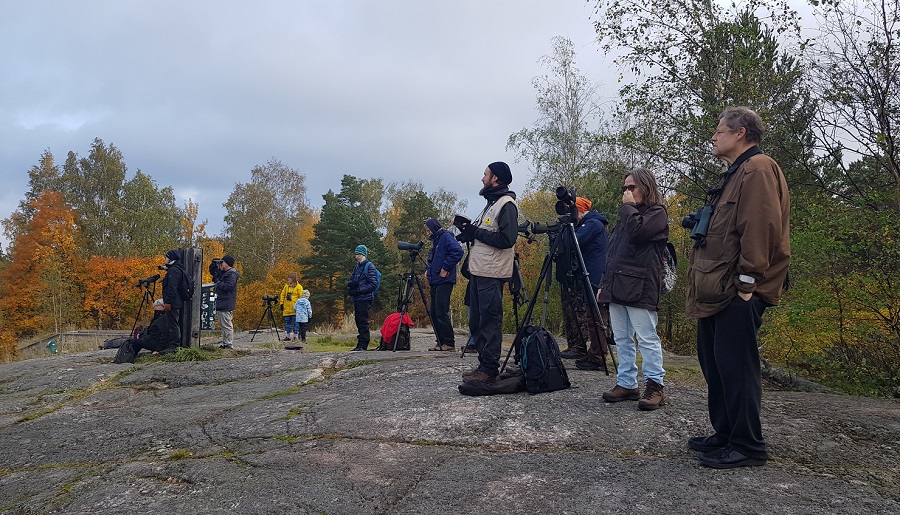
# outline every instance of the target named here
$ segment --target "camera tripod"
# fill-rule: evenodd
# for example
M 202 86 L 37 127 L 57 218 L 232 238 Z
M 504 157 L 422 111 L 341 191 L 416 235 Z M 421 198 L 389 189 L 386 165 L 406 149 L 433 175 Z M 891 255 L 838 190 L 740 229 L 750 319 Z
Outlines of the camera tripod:
M 605 334 L 601 338 L 601 331 L 605 333 L 606 327 L 599 310 L 580 247 L 576 237 L 572 214 L 560 218 L 559 232 L 551 243 L 551 247 L 544 259 L 539 279 L 535 288 L 535 295 L 531 298 L 521 324 L 517 324 L 517 330 L 514 340 L 500 369 L 501 373 L 505 369 L 511 354 L 515 348 L 517 355 L 517 362 L 520 352 L 521 341 L 525 334 L 525 330 L 530 324 L 542 282 L 546 281 L 544 293 L 544 307 L 542 321 L 542 327 L 546 320 L 547 307 L 552 279 L 552 266 L 554 259 L 559 256 L 560 248 L 564 245 L 571 245 L 569 250 L 572 254 L 572 270 L 576 295 L 581 294 L 587 305 L 591 322 L 588 329 L 591 340 L 599 343 L 602 368 L 608 376 L 610 372 L 605 358 L 609 354 L 615 368 L 615 359 L 610 353 Z
M 135 318 L 129 338 L 134 337 L 137 324 L 140 319 L 142 311 L 145 305 L 151 306 L 151 310 L 154 301 L 156 281 L 148 282 L 143 282 L 139 282 L 138 287 L 143 286 L 144 290 L 142 295 L 142 299 Z M 150 289 L 152 284 L 152 290 Z
M 276 341 L 280 341 L 280 336 L 278 332 L 278 326 L 275 321 L 274 315 L 272 310 L 272 306 L 276 300 L 273 299 L 264 299 L 265 310 L 259 321 L 259 322 L 253 336 L 251 338 L 251 343 L 252 343 L 262 324 L 267 315 L 270 323 L 270 328 L 274 328 L 276 335 Z
M 413 250 L 409 250 L 410 270 L 400 275 L 401 279 L 398 289 L 397 306 L 397 310 L 400 316 L 398 328 L 391 341 L 391 350 L 396 351 L 397 344 L 400 334 L 400 329 L 403 324 L 404 315 L 406 315 L 413 300 L 413 286 L 417 286 L 424 308 L 429 319 L 434 329 L 434 322 L 431 316 L 429 305 L 425 296 L 422 283 L 415 269 L 416 259 L 424 262 L 421 258 L 418 251 Z

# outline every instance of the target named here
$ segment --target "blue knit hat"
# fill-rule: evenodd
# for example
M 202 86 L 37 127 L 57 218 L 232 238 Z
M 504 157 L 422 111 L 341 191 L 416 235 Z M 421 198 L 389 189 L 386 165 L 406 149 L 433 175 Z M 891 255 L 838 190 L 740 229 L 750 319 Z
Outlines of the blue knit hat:
M 368 253 L 368 248 L 364 245 L 358 245 L 355 250 L 355 254 L 360 254 L 366 257 L 367 257 Z
M 167 260 L 173 261 L 177 261 L 180 260 L 180 256 L 178 252 L 178 251 L 173 249 L 166 252 L 165 256 Z

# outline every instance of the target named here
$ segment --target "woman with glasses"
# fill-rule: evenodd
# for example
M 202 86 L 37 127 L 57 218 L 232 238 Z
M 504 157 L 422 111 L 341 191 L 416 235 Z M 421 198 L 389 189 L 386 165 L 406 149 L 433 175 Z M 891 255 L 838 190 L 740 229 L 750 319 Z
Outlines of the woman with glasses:
M 654 410 L 665 403 L 662 345 L 657 333 L 658 309 L 662 271 L 662 251 L 668 239 L 668 214 L 661 202 L 661 196 L 654 176 L 648 169 L 635 169 L 626 175 L 622 189 L 622 204 L 618 210 L 619 219 L 610 237 L 606 271 L 603 275 L 597 301 L 609 304 L 610 320 L 618 356 L 617 382 L 613 389 L 602 393 L 605 402 L 638 401 L 640 410 Z M 642 371 L 645 384 L 644 393 L 640 394 L 635 353 L 638 348 L 642 356 Z

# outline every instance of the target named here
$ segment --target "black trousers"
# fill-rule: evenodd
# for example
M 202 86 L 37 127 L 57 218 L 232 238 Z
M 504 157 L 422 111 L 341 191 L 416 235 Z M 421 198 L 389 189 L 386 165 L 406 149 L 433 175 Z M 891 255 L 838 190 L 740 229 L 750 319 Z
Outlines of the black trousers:
M 357 347 L 360 348 L 367 349 L 371 338 L 370 332 L 369 315 L 369 311 L 372 301 L 370 300 L 366 300 L 364 301 L 354 301 L 354 309 L 355 321 L 358 332 L 358 340 Z
M 308 327 L 308 322 L 297 322 L 297 324 L 299 328 L 299 334 L 302 342 L 306 340 L 307 329 Z
M 168 315 L 175 324 L 177 333 L 178 342 L 178 346 L 185 346 L 182 341 L 183 337 L 181 329 L 184 325 L 184 321 L 182 319 L 182 309 L 174 307 L 176 305 L 172 305 L 171 309 Z M 178 304 L 183 305 L 184 303 Z
M 698 320 L 698 358 L 708 386 L 708 405 L 710 421 L 718 440 L 727 442 L 735 449 L 747 456 L 760 459 L 768 459 L 767 449 L 762 434 L 760 415 L 762 394 L 760 362 L 757 341 L 757 334 L 762 322 L 762 314 L 768 305 L 755 294 L 748 302 L 736 296 L 729 306 L 719 313 Z
M 455 346 L 455 339 L 449 311 L 451 294 L 454 286 L 453 283 L 443 283 L 430 286 L 431 303 L 430 310 L 430 314 L 434 325 L 434 329 L 437 341 L 440 345 Z
M 470 317 L 469 328 L 474 338 L 479 360 L 479 369 L 492 376 L 496 376 L 499 371 L 502 342 L 502 289 L 504 281 L 500 279 L 481 277 L 473 275 L 470 280 Z

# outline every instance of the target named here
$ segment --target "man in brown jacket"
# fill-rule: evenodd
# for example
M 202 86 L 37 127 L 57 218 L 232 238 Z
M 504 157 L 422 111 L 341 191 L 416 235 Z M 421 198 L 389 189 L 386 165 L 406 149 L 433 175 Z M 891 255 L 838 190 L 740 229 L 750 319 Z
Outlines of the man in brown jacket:
M 730 165 L 716 189 L 711 191 L 708 205 L 713 207 L 706 234 L 692 234 L 695 244 L 690 256 L 686 312 L 689 318 L 698 318 L 698 356 L 708 387 L 708 410 L 714 434 L 689 438 L 689 448 L 705 453 L 698 458 L 701 465 L 716 468 L 728 468 L 765 465 L 768 456 L 760 421 L 762 390 L 757 335 L 765 308 L 778 303 L 786 278 L 790 260 L 789 221 L 790 201 L 786 181 L 778 164 L 758 148 L 765 128 L 758 114 L 744 106 L 724 111 L 712 139 L 712 154 Z

